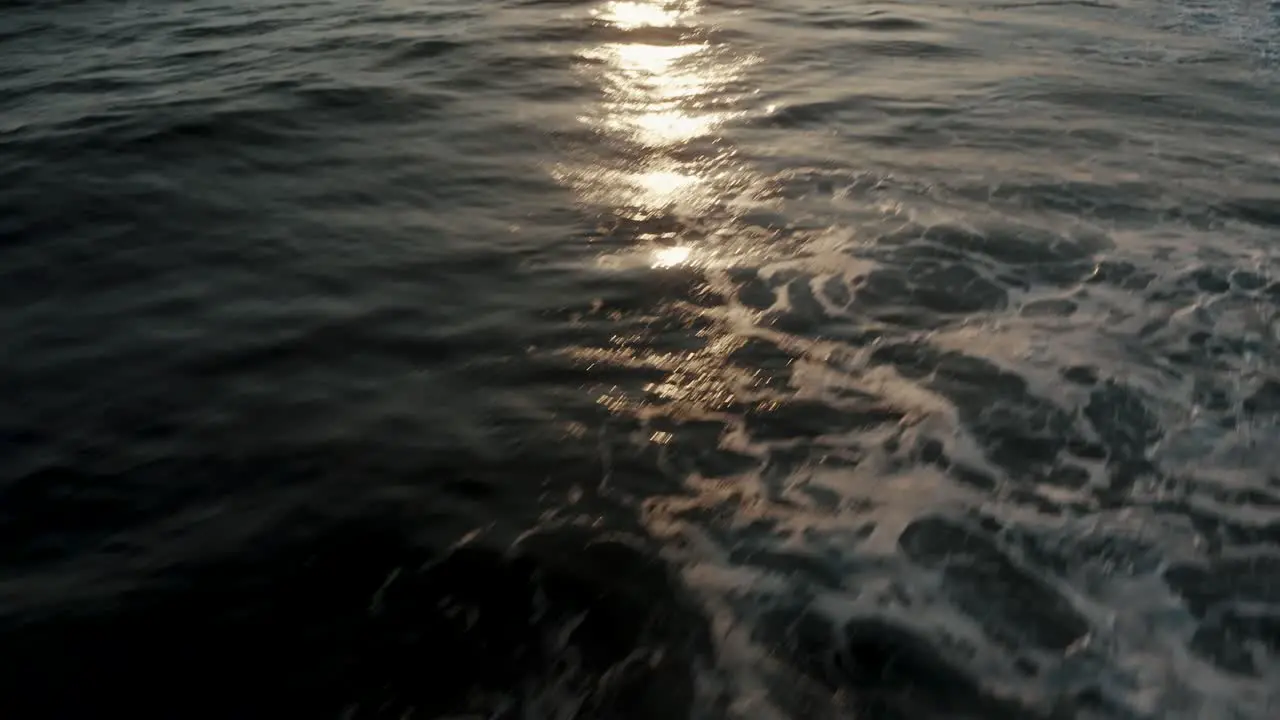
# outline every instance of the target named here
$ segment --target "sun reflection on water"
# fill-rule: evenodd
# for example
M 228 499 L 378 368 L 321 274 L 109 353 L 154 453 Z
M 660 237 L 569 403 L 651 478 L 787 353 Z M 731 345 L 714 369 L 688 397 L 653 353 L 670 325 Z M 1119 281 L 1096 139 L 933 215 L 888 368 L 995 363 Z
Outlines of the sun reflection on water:
M 593 20 L 622 33 L 623 41 L 610 34 L 609 41 L 583 50 L 580 55 L 591 63 L 585 67 L 601 90 L 603 100 L 580 119 L 601 136 L 613 156 L 570 172 L 584 198 L 593 204 L 611 206 L 626 217 L 676 212 L 700 213 L 719 198 L 717 152 L 701 153 L 696 161 L 674 157 L 695 142 L 714 140 L 715 133 L 732 115 L 716 102 L 723 89 L 738 76 L 740 63 L 710 41 L 706 29 L 698 25 L 699 1 L 630 0 L 606 3 L 592 13 Z M 667 28 L 657 36 L 645 30 Z
M 642 43 L 625 44 L 617 43 L 600 47 L 598 56 L 611 60 L 617 71 L 611 81 L 622 80 L 618 89 L 625 94 L 639 95 L 638 100 L 647 101 L 663 98 L 665 89 L 679 85 L 695 88 L 703 84 L 697 68 L 683 68 L 676 66 L 679 62 L 706 50 L 706 44 L 661 45 Z
M 670 27 L 676 25 L 686 10 L 681 3 L 658 3 L 631 0 L 633 1 L 608 2 L 602 8 L 593 13 L 599 20 L 623 30 L 630 30 L 648 27 Z
M 603 79 L 606 96 L 600 115 L 587 120 L 623 139 L 656 149 L 667 148 L 711 134 L 730 117 L 727 113 L 711 110 L 705 100 L 730 79 L 732 69 L 717 66 L 711 46 L 699 42 L 681 45 L 617 44 L 600 48 L 593 56 L 604 61 L 610 70 Z
M 606 29 L 603 42 L 581 50 L 583 72 L 600 90 L 600 101 L 584 111 L 580 121 L 592 129 L 594 141 L 577 163 L 562 167 L 562 178 L 576 189 L 584 204 L 600 213 L 604 222 L 633 230 L 623 238 L 633 246 L 618 256 L 624 266 L 640 262 L 658 271 L 704 268 L 715 249 L 707 245 L 727 221 L 725 207 L 744 185 L 745 171 L 734 163 L 732 149 L 719 133 L 735 117 L 733 91 L 748 61 L 715 40 L 716 34 L 703 17 L 701 1 L 628 0 L 604 3 L 590 13 L 593 24 Z M 689 351 L 657 350 L 646 330 L 636 335 L 621 334 L 602 347 L 579 347 L 570 352 L 584 362 L 665 370 L 665 380 L 645 383 L 640 398 L 618 387 L 600 397 L 601 403 L 618 413 L 699 408 L 722 408 L 733 399 L 733 382 L 726 355 L 742 341 L 708 325 L 689 340 Z M 659 324 L 702 325 L 696 310 L 677 303 L 653 309 L 668 318 Z
M 657 250 L 653 254 L 653 266 L 659 268 L 677 266 L 685 262 L 689 259 L 691 252 L 691 248 L 687 246 L 677 246 Z

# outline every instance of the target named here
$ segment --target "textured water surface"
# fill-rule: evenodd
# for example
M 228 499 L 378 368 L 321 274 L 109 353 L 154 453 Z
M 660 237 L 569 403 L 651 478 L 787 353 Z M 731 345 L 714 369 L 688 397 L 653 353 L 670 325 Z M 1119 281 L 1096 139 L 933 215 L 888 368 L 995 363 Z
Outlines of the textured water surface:
M 271 718 L 1089 718 L 1270 720 L 1280 704 L 1280 9 L 1259 0 L 828 2 L 817 0 L 82 1 L 9 3 L 0 25 L 0 710 L 6 717 Z

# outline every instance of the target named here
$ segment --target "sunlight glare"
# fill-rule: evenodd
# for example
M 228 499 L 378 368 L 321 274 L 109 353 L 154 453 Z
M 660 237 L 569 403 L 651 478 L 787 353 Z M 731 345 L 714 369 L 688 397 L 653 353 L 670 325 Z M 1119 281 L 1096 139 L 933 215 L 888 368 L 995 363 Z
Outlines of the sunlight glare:
M 684 263 L 689 259 L 691 252 L 691 248 L 686 246 L 677 246 L 660 249 L 654 252 L 652 266 L 655 268 L 667 268 L 677 266 Z
M 708 134 L 723 122 L 723 117 L 711 114 L 697 115 L 690 115 L 678 110 L 667 110 L 649 113 L 642 113 L 631 116 L 621 115 L 606 120 L 605 124 L 609 129 L 621 132 L 650 147 L 659 147 L 673 145 L 689 141 Z
M 670 72 L 677 63 L 701 52 L 708 47 L 704 44 L 661 45 L 634 43 L 606 46 L 605 50 L 612 56 L 617 66 L 625 72 L 646 75 L 659 82 L 665 80 L 662 76 Z
M 699 181 L 698 177 L 674 171 L 662 170 L 644 173 L 635 177 L 634 182 L 636 188 L 651 201 L 655 201 L 659 204 L 669 203 L 682 193 L 691 190 Z
M 609 2 L 598 14 L 602 20 L 623 30 L 630 30 L 648 27 L 670 27 L 675 25 L 684 11 L 678 8 L 671 8 L 662 3 L 635 1 Z

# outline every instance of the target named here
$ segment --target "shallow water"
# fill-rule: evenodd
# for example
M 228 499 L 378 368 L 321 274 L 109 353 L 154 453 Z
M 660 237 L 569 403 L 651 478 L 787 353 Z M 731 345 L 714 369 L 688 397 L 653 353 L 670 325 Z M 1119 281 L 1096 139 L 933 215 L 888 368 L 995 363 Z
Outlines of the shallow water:
M 85 717 L 116 709 L 141 717 L 1273 718 L 1280 705 L 1280 332 L 1280 10 L 1261 1 L 833 3 L 808 0 L 398 2 L 84 1 L 10 4 L 0 32 L 0 643 L 0 710 L 13 717 Z

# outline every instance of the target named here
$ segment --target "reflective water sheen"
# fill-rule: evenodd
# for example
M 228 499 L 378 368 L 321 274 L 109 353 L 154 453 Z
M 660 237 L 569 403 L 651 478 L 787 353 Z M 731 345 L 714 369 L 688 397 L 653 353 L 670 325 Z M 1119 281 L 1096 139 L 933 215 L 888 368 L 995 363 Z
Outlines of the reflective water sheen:
M 1271 720 L 1280 708 L 1280 188 L 1280 14 L 1251 0 L 828 2 L 821 0 L 441 0 L 429 3 L 316 0 L 75 1 L 12 4 L 0 25 L 0 605 L 0 713 L 6 717 L 263 718 L 726 718 Z

